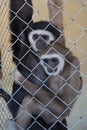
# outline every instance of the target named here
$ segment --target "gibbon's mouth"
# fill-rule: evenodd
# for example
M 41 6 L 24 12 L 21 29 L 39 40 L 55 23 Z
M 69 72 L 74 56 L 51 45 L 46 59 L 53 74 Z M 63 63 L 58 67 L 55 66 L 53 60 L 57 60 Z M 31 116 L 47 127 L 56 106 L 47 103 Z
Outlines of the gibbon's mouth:
M 57 73 L 57 68 L 53 69 L 49 67 L 47 67 L 47 71 L 46 71 L 48 75 L 52 76 L 50 75 L 56 75 Z
M 43 67 L 47 75 L 51 76 L 58 75 L 59 71 L 58 71 L 57 67 L 53 69 L 53 68 L 46 66 Z
M 57 68 L 53 69 L 49 68 L 47 68 L 47 71 L 50 73 L 55 73 L 57 70 Z

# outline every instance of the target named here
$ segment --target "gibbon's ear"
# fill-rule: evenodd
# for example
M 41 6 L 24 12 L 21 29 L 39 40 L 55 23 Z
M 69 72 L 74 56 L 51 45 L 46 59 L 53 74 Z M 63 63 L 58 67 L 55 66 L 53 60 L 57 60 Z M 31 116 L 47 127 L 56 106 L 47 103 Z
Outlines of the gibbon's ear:
M 52 23 L 56 26 L 62 31 L 63 31 L 63 12 L 62 14 L 63 7 L 62 9 L 63 4 L 62 0 L 48 0 L 48 6 L 50 19 L 51 23 Z

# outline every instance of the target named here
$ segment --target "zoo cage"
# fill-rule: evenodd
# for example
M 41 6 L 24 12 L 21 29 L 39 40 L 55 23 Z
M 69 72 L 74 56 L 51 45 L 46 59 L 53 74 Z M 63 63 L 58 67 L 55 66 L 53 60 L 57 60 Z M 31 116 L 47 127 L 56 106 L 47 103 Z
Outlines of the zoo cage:
M 75 103 L 73 108 L 69 111 L 71 111 L 69 116 L 67 118 L 68 130 L 87 130 L 87 84 L 87 38 L 87 0 L 63 0 L 63 6 L 62 4 L 63 9 L 62 11 L 63 17 L 64 33 L 65 39 L 65 43 L 68 48 L 73 52 L 75 56 L 79 58 L 80 66 L 80 73 L 83 80 L 83 85 L 81 91 L 81 93 Z M 11 21 L 9 21 L 10 0 L 0 0 L 0 50 L 1 54 L 0 63 L 0 75 L 3 74 L 0 77 L 0 87 L 4 88 L 9 94 L 11 94 L 14 77 L 13 74 L 16 67 L 13 62 L 12 60 L 12 56 L 13 54 L 11 48 L 11 43 L 10 41 L 11 37 L 10 35 L 11 31 L 9 26 Z M 36 0 L 32 0 L 33 4 L 33 11 L 34 9 L 33 16 L 33 22 L 43 20 L 49 21 L 49 17 L 48 4 L 47 5 L 48 0 Z M 12 116 L 7 107 L 7 105 L 2 97 L 0 95 L 0 130 L 5 130 L 6 121 L 9 117 L 11 120 Z M 40 124 L 43 129 L 45 130 L 46 128 L 44 127 Z M 51 20 L 51 22 L 53 18 L 54 19 L 53 17 Z M 58 11 L 57 15 L 59 13 Z M 37 123 L 39 122 L 37 121 L 36 121 Z

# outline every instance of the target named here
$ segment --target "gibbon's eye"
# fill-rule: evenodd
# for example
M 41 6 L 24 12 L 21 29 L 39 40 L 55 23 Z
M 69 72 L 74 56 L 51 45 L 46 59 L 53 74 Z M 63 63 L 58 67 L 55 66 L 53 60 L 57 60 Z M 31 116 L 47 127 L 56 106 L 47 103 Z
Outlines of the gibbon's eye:
M 43 60 L 45 62 L 43 63 L 48 63 L 48 59 L 47 58 Z
M 48 39 L 49 41 L 49 36 L 45 35 L 42 35 L 42 38 L 47 41 Z
M 37 40 L 39 36 L 38 34 L 34 34 L 33 37 L 34 40 Z

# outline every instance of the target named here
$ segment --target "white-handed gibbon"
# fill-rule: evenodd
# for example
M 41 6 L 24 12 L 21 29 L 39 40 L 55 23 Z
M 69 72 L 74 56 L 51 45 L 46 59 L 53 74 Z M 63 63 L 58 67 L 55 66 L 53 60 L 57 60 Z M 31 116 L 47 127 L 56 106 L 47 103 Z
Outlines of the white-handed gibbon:
M 27 94 L 28 93 L 23 99 L 21 103 L 21 107 L 20 104 L 16 114 L 16 122 L 21 128 L 18 127 L 16 124 L 15 128 L 18 130 L 24 128 L 22 129 L 26 129 L 29 124 L 29 121 L 31 124 L 32 114 L 37 115 L 36 118 L 40 113 L 40 117 L 48 124 L 52 124 L 59 120 L 63 122 L 64 119 L 69 115 L 74 103 L 76 100 L 81 91 L 82 85 L 82 80 L 80 76 L 79 67 L 79 63 L 78 59 L 74 56 L 73 55 L 71 51 L 59 43 L 55 43 L 52 47 L 48 46 L 45 50 L 43 48 L 43 51 L 37 53 L 39 57 L 40 63 L 46 74 L 47 76 L 48 74 L 48 79 L 42 84 L 41 89 L 36 85 L 24 78 L 18 70 L 16 71 L 15 76 L 15 83 L 20 86 L 19 91 L 11 98 L 9 98 L 10 102 L 9 101 L 8 106 L 11 110 L 10 106 L 11 104 L 11 100 L 15 102 L 17 102 L 19 97 L 18 96 L 20 92 L 24 92 L 25 89 Z M 2 96 L 5 98 L 4 95 L 6 96 L 7 94 L 3 92 Z M 67 129 L 65 126 L 63 129 Z
M 74 56 L 70 50 L 59 43 L 55 43 L 52 47 L 48 47 L 44 50 L 40 52 L 38 52 L 38 55 L 40 59 L 40 63 L 43 68 L 45 72 L 49 77 L 44 84 L 42 88 L 38 91 L 39 88 L 35 85 L 32 84 L 21 75 L 20 73 L 16 72 L 17 75 L 15 75 L 16 79 L 15 78 L 16 83 L 23 85 L 31 94 L 31 96 L 29 95 L 24 98 L 22 104 L 23 105 L 19 110 L 20 115 L 18 116 L 17 121 L 20 126 L 25 129 L 26 128 L 23 123 L 22 125 L 21 123 L 23 114 L 26 121 L 28 120 L 28 124 L 30 119 L 31 122 L 31 117 L 30 115 L 33 114 L 33 113 L 37 115 L 41 113 L 39 112 L 42 112 L 41 117 L 49 124 L 50 124 L 54 123 L 57 119 L 57 118 L 62 121 L 68 116 L 69 116 L 71 110 L 78 96 L 81 92 L 82 84 L 82 79 L 80 75 L 79 69 L 80 69 L 78 58 Z M 26 120 L 26 111 L 30 114 L 28 118 Z M 38 99 L 43 105 L 39 103 L 36 99 Z M 51 113 L 49 113 L 49 110 L 54 114 L 53 116 Z M 35 103 L 36 108 L 33 108 L 33 107 Z M 57 116 L 55 117 L 54 117 L 55 114 Z M 44 91 L 44 87 L 46 87 L 45 89 Z M 45 106 L 45 107 L 43 106 L 44 104 Z M 45 90 L 48 89 L 47 91 Z M 34 94 L 34 99 L 33 97 Z M 20 119 L 21 117 L 21 121 Z

